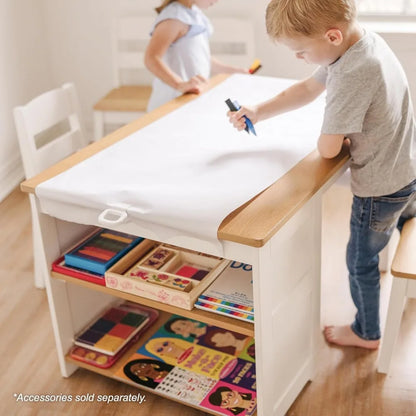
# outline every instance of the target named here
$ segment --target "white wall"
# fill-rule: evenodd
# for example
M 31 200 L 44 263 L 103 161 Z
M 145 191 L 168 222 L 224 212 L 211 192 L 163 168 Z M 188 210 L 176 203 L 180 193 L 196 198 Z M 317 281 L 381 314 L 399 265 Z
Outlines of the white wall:
M 45 5 L 45 17 L 54 82 L 60 84 L 67 81 L 74 81 L 79 92 L 84 118 L 84 124 L 89 132 L 92 128 L 92 105 L 112 87 L 111 46 L 110 32 L 112 19 L 120 15 L 133 14 L 155 15 L 153 9 L 161 0 L 43 0 Z M 266 34 L 264 19 L 265 9 L 269 0 L 221 0 L 206 11 L 208 16 L 232 16 L 252 18 L 255 30 L 257 55 L 262 61 L 263 66 L 261 74 L 265 75 L 286 77 L 299 79 L 307 76 L 314 68 L 294 58 L 293 54 L 284 47 L 274 44 Z M 405 68 L 411 81 L 414 96 L 416 97 L 416 74 L 414 66 L 416 51 L 416 35 L 385 35 L 394 48 Z
M 84 118 L 84 124 L 88 131 L 92 131 L 92 107 L 96 101 L 112 88 L 113 84 L 111 57 L 111 22 L 114 17 L 132 14 L 141 14 L 157 17 L 154 8 L 162 2 L 158 0 L 44 0 L 45 8 L 45 18 L 52 70 L 55 83 L 60 84 L 64 82 L 71 81 L 75 83 L 79 94 Z M 210 16 L 220 15 L 253 17 L 257 29 L 258 43 L 264 45 L 267 41 L 263 21 L 264 10 L 268 0 L 222 0 L 207 11 Z
M 12 112 L 14 106 L 26 103 L 32 98 L 52 86 L 45 39 L 42 3 L 36 0 L 0 0 L 0 7 L 0 141 L 0 202 L 23 178 L 23 174 Z
M 111 59 L 111 21 L 117 16 L 133 14 L 155 15 L 153 8 L 161 2 L 157 0 L 0 0 L 0 59 L 8 65 L 0 65 L 0 139 L 0 185 L 5 183 L 9 186 L 1 186 L 4 195 L 19 183 L 20 162 L 11 110 L 13 106 L 27 101 L 38 93 L 70 81 L 75 83 L 79 95 L 83 121 L 89 135 L 92 136 L 92 105 L 113 86 Z M 273 44 L 266 34 L 264 22 L 264 13 L 269 0 L 221 0 L 207 11 L 208 16 L 238 16 L 253 19 L 257 57 L 261 59 L 263 66 L 260 74 L 300 79 L 310 74 L 314 68 L 296 59 L 292 53 L 283 47 Z M 393 48 L 403 64 L 409 78 L 414 99 L 416 99 L 416 34 L 396 35 L 386 33 L 385 38 Z
M 154 7 L 160 4 L 160 0 L 124 0 L 118 1 L 108 0 L 44 0 L 46 29 L 49 46 L 51 64 L 54 81 L 57 85 L 69 81 L 74 82 L 79 92 L 84 121 L 87 131 L 92 132 L 92 107 L 97 100 L 110 90 L 113 85 L 111 58 L 111 22 L 114 17 L 131 14 L 139 14 L 155 16 Z M 310 68 L 296 61 L 292 55 L 282 48 L 276 46 L 271 43 L 266 33 L 264 23 L 264 11 L 269 0 L 222 0 L 206 11 L 210 17 L 219 16 L 244 17 L 253 20 L 256 37 L 256 48 L 263 64 L 262 73 L 266 75 L 277 75 L 300 78 L 304 76 L 310 72 Z

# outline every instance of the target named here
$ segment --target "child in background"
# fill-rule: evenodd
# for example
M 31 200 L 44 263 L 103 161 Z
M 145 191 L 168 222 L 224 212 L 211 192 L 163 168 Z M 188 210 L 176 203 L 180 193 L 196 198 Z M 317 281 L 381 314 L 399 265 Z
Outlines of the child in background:
M 363 30 L 356 21 L 356 8 L 353 0 L 272 0 L 267 7 L 266 22 L 268 34 L 274 39 L 290 48 L 298 58 L 320 66 L 310 77 L 295 84 L 271 99 L 252 107 L 242 107 L 238 112 L 228 112 L 230 120 L 239 131 L 245 128 L 244 116 L 248 117 L 253 123 L 305 105 L 327 90 L 325 113 L 317 148 L 323 158 L 332 158 L 338 155 L 345 141 L 350 145 L 351 161 L 351 187 L 354 195 L 350 223 L 350 236 L 347 248 L 347 260 L 351 295 L 357 310 L 354 322 L 350 325 L 325 327 L 324 334 L 328 342 L 346 346 L 355 346 L 371 349 L 378 349 L 380 336 L 379 313 L 380 275 L 378 267 L 379 254 L 388 242 L 395 227 L 401 228 L 406 219 L 416 216 L 416 190 L 415 127 L 413 110 L 407 80 L 401 65 L 385 42 L 376 34 Z
M 156 10 L 159 14 L 153 26 L 151 33 L 151 39 L 145 52 L 145 63 L 147 67 L 156 77 L 153 83 L 153 90 L 148 106 L 149 111 L 184 93 L 200 93 L 205 89 L 211 73 L 248 73 L 248 70 L 227 65 L 210 56 L 209 38 L 212 33 L 212 27 L 208 19 L 201 10 L 215 4 L 218 0 L 165 0 Z

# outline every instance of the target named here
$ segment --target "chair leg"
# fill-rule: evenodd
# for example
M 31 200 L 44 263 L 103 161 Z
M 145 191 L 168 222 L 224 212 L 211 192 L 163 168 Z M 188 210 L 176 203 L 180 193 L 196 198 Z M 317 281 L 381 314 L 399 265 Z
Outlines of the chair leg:
M 32 221 L 33 233 L 33 250 L 34 272 L 34 284 L 36 288 L 45 289 L 45 279 L 41 265 L 41 260 L 40 256 L 42 255 L 42 251 L 40 249 L 41 245 L 39 225 L 37 221 Z
M 408 282 L 407 279 L 393 277 L 392 285 L 386 320 L 385 327 L 378 359 L 378 372 L 383 373 L 388 373 L 392 355 L 399 332 L 402 315 L 407 293 L 407 286 Z
M 40 264 L 39 251 L 38 253 L 35 249 L 34 254 L 34 284 L 36 288 L 43 289 L 45 288 L 45 283 L 42 268 Z
M 42 269 L 41 262 L 43 253 L 42 250 L 42 242 L 41 237 L 40 228 L 35 197 L 33 194 L 29 194 L 29 200 L 31 209 L 32 229 L 33 256 L 34 268 L 34 283 L 35 287 L 43 289 L 45 286 L 45 280 L 46 278 Z
M 94 111 L 94 141 L 97 141 L 101 139 L 104 135 L 104 119 L 103 112 L 99 111 Z
M 380 251 L 379 258 L 379 268 L 380 272 L 385 272 L 389 270 L 389 265 L 390 261 L 389 256 L 390 249 L 390 244 L 389 242 L 381 252 Z

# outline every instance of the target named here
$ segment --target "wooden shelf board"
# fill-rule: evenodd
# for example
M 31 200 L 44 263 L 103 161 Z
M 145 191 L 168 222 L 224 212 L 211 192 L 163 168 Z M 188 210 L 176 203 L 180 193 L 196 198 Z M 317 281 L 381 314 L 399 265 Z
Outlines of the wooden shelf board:
M 88 288 L 92 290 L 98 291 L 117 297 L 173 314 L 200 321 L 209 325 L 216 326 L 245 335 L 254 337 L 254 324 L 231 318 L 210 312 L 201 310 L 194 308 L 191 311 L 162 303 L 110 288 L 72 277 L 52 271 L 51 277 L 63 280 L 67 282 Z

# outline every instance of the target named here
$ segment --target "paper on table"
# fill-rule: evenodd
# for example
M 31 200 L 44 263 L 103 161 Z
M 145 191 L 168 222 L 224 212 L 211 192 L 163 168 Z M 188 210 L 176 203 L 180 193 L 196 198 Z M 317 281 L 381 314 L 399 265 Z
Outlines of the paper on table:
M 257 137 L 234 129 L 226 116 L 227 108 L 223 100 L 230 97 L 248 105 L 270 98 L 294 82 L 290 80 L 246 75 L 233 75 L 215 88 L 150 125 L 53 178 L 39 185 L 36 189 L 43 211 L 59 218 L 65 218 L 61 205 L 48 204 L 53 201 L 102 210 L 109 208 L 119 208 L 127 211 L 130 221 L 138 220 L 156 228 L 160 241 L 166 241 L 173 233 L 217 243 L 217 229 L 225 216 L 273 183 L 316 147 L 323 115 L 324 101 L 322 97 L 305 107 L 256 124 Z M 162 235 L 165 228 L 168 235 Z

